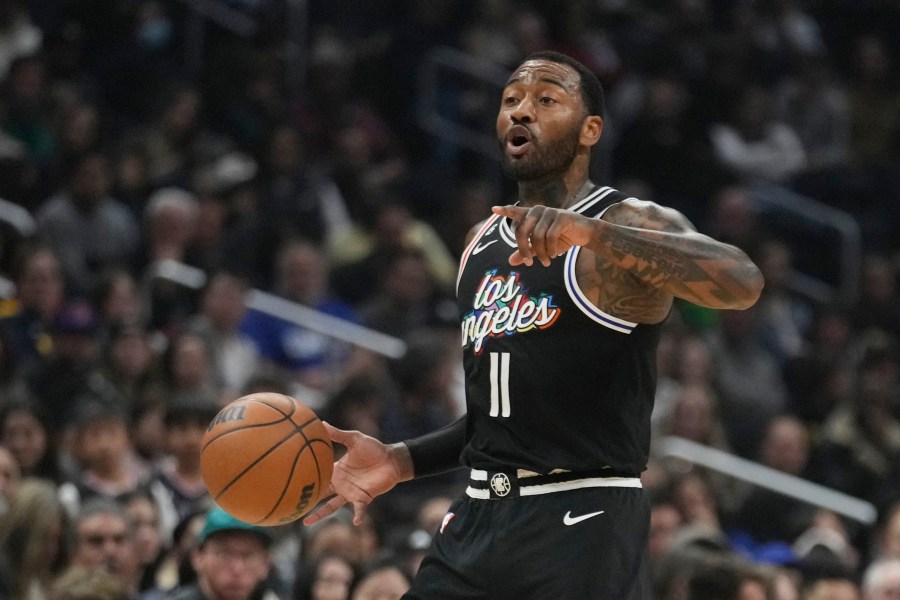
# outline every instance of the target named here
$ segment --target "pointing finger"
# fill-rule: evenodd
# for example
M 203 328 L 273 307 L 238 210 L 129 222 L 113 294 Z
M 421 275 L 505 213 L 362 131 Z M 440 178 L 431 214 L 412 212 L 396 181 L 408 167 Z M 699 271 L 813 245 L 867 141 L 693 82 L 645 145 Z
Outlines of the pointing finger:
M 493 213 L 517 220 L 524 216 L 528 212 L 525 208 L 513 205 L 505 205 L 503 206 L 493 206 L 492 211 Z

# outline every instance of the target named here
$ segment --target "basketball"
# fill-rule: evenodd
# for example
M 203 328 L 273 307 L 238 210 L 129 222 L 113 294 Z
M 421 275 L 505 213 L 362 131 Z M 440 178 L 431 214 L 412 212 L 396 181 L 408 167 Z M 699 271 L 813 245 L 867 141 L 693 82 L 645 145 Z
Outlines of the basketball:
M 300 518 L 315 507 L 329 487 L 334 461 L 332 444 L 323 424 L 310 408 L 291 397 L 275 393 L 254 393 L 235 400 L 222 409 L 211 421 L 203 437 L 201 456 L 201 474 L 212 498 L 228 513 L 244 522 L 265 526 L 281 525 Z

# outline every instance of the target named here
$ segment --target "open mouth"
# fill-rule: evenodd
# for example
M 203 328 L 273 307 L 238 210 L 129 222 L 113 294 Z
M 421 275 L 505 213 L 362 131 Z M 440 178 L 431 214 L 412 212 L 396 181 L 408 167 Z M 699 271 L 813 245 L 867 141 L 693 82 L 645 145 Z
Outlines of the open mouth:
M 514 125 L 508 132 L 506 138 L 507 149 L 510 154 L 516 156 L 524 154 L 531 144 L 531 133 L 524 125 Z

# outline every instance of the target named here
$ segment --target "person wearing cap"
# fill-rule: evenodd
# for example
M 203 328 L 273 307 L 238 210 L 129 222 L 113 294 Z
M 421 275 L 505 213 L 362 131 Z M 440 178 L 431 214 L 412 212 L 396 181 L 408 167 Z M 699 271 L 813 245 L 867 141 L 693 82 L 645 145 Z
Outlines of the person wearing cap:
M 177 588 L 165 596 L 165 600 L 249 600 L 256 597 L 265 600 L 278 600 L 270 589 L 258 594 L 269 574 L 271 563 L 269 550 L 273 539 L 268 529 L 243 522 L 233 517 L 218 506 L 207 512 L 205 523 L 198 536 L 197 547 L 192 551 L 191 562 L 197 576 L 195 583 Z

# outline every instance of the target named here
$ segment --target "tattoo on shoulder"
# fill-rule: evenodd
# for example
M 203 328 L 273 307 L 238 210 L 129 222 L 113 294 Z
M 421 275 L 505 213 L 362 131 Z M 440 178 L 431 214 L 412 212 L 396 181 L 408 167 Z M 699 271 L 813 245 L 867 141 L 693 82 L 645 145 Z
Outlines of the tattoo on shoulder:
M 622 226 L 658 231 L 678 232 L 687 231 L 695 231 L 694 227 L 686 217 L 676 210 L 664 207 L 652 202 L 636 200 L 627 200 L 611 206 L 604 215 L 604 220 Z

